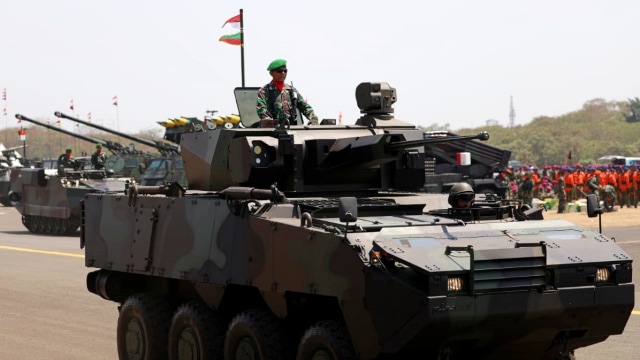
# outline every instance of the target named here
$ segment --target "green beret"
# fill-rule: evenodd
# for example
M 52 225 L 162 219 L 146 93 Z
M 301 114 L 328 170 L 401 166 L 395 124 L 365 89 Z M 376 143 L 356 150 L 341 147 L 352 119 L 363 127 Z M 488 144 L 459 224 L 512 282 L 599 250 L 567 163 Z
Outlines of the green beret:
M 65 151 L 72 151 L 72 148 L 68 147 L 68 149 L 67 147 Z
M 100 143 L 96 143 L 96 147 L 102 147 L 102 144 Z
M 282 67 L 286 65 L 286 60 L 282 59 L 276 59 L 270 63 L 267 69 L 268 71 L 272 71 L 278 68 Z

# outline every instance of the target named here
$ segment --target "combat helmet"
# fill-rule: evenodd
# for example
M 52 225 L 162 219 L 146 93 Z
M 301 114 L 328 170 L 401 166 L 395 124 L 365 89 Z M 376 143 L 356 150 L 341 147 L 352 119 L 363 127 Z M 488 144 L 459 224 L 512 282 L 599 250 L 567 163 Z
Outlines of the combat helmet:
M 471 185 L 462 181 L 461 183 L 457 183 L 452 186 L 449 193 L 448 202 L 452 207 L 455 207 L 459 197 L 465 197 L 470 198 L 473 204 L 473 198 L 475 197 L 475 193 Z

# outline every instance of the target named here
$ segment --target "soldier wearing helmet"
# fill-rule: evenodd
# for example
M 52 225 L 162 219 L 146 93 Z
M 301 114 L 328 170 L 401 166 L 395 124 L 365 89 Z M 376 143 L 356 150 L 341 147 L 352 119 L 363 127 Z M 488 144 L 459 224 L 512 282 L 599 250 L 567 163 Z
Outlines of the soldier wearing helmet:
M 452 186 L 449 193 L 448 202 L 453 208 L 470 208 L 473 204 L 475 196 L 475 192 L 469 183 L 460 182 L 462 183 L 457 183 Z

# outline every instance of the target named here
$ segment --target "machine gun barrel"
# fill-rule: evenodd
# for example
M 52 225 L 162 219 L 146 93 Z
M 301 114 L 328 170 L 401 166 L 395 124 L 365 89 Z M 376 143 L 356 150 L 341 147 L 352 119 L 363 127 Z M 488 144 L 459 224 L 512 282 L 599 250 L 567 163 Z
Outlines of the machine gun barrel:
M 54 115 L 61 118 L 65 118 L 88 126 L 96 128 L 100 130 L 120 136 L 128 139 L 154 148 L 164 153 L 169 152 L 175 153 L 179 153 L 179 149 L 177 145 L 160 143 L 150 140 L 134 136 L 124 133 L 113 130 L 102 126 L 76 118 L 58 111 L 55 111 Z
M 431 138 L 419 140 L 404 141 L 392 143 L 386 146 L 390 150 L 400 150 L 413 147 L 449 142 L 453 142 L 471 140 L 478 140 L 485 141 L 489 139 L 489 133 L 484 131 L 474 135 L 466 135 L 452 136 Z
M 90 137 L 84 135 L 71 132 L 36 120 L 30 118 L 21 114 L 15 114 L 15 117 L 20 120 L 24 120 L 47 128 L 68 135 L 90 142 L 94 143 L 101 143 L 110 150 L 113 150 L 111 144 L 103 140 Z

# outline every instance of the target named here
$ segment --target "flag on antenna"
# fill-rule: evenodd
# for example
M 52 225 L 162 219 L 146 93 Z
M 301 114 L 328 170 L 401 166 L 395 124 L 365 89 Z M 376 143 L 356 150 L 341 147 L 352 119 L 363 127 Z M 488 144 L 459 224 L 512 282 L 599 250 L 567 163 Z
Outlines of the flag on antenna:
M 241 45 L 241 34 L 239 31 L 238 33 L 221 36 L 218 41 L 224 42 L 231 45 Z
M 112 105 L 117 106 L 118 106 L 118 102 L 117 95 L 113 97 L 113 100 Z
M 223 27 L 228 24 L 235 28 L 239 28 L 240 26 L 241 18 L 241 14 L 239 14 L 237 15 L 232 17 L 225 22 L 222 27 Z
M 89 112 L 87 116 L 88 123 L 89 121 L 90 123 L 92 119 L 91 115 L 91 112 Z
M 6 93 L 6 88 L 3 88 L 2 96 L 2 100 L 5 101 L 7 100 Z
M 340 111 L 339 115 L 338 120 L 339 118 L 339 124 L 342 124 L 343 120 L 342 114 Z
M 59 128 L 61 127 L 61 121 L 59 120 L 54 124 Z
M 70 100 L 70 104 L 69 108 L 72 110 L 74 110 L 74 103 L 73 99 Z

